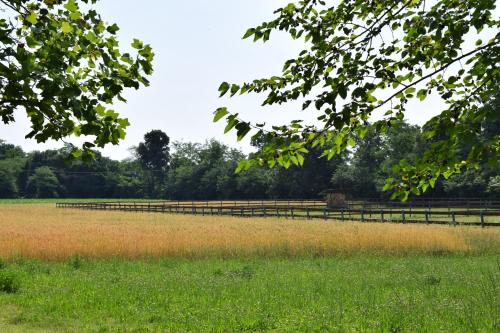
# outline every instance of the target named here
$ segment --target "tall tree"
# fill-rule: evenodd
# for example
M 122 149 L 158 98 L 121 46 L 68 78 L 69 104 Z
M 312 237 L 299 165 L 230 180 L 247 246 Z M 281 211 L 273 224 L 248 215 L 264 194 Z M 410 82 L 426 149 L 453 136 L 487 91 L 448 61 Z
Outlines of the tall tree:
M 121 53 L 116 35 L 119 29 L 116 24 L 108 25 L 95 10 L 89 9 L 97 0 L 0 0 L 0 11 L 7 13 L 0 20 L 0 38 L 2 45 L 0 52 L 0 118 L 6 124 L 15 122 L 15 110 L 24 110 L 31 121 L 32 131 L 25 136 L 36 139 L 39 143 L 51 139 L 60 140 L 73 135 L 89 138 L 80 149 L 74 149 L 71 154 L 76 157 L 84 153 L 84 157 L 93 156 L 92 147 L 102 147 L 108 143 L 117 144 L 125 135 L 125 128 L 129 125 L 128 120 L 121 117 L 109 107 L 117 101 L 124 101 L 123 92 L 126 87 L 138 89 L 141 85 L 148 85 L 147 76 L 152 74 L 152 61 L 154 56 L 151 47 L 138 40 L 133 41 L 132 45 L 137 54 Z
M 16 146 L 11 144 L 6 143 L 5 141 L 0 139 L 0 160 L 6 159 L 19 158 L 24 158 L 25 154 L 23 150 L 20 146 Z
M 337 156 L 331 160 L 321 158 L 321 150 L 314 148 L 309 148 L 310 154 L 308 158 L 301 167 L 293 166 L 287 169 L 281 168 L 273 168 L 269 182 L 269 195 L 274 198 L 301 199 L 317 199 L 322 197 L 323 193 L 331 187 L 330 182 L 332 175 L 342 162 L 342 156 Z M 263 172 L 262 167 L 260 171 Z
M 18 189 L 16 181 L 16 175 L 12 170 L 10 165 L 4 161 L 0 161 L 0 198 L 13 198 L 17 197 L 18 193 Z
M 211 140 L 202 145 L 190 143 L 174 143 L 174 151 L 172 155 L 172 167 L 168 173 L 167 196 L 173 199 L 230 199 L 242 198 L 244 195 L 240 187 L 242 183 L 238 182 L 238 178 L 234 171 L 239 160 L 245 156 L 239 151 L 214 140 Z
M 167 134 L 160 130 L 153 130 L 145 134 L 144 138 L 144 142 L 140 143 L 137 149 L 139 160 L 143 168 L 149 175 L 148 188 L 148 192 L 151 197 L 159 194 L 164 182 L 164 176 L 169 166 L 170 158 L 170 146 L 169 148 L 170 139 Z
M 266 93 L 263 105 L 280 104 L 304 98 L 303 109 L 315 108 L 321 112 L 318 118 L 321 126 L 297 120 L 285 125 L 268 128 L 262 123 L 254 124 L 242 120 L 238 113 L 231 113 L 223 106 L 215 111 L 214 122 L 225 118 L 227 125 L 225 131 L 236 129 L 238 140 L 254 130 L 254 136 L 266 135 L 269 139 L 265 148 L 251 160 L 242 162 L 239 169 L 266 164 L 278 164 L 288 167 L 292 164 L 301 165 L 308 146 L 322 146 L 325 156 L 330 158 L 355 144 L 353 137 L 366 135 L 369 118 L 376 112 L 385 116 L 374 124 L 378 132 L 383 133 L 403 120 L 410 100 L 424 100 L 431 95 L 440 96 L 445 104 L 442 112 L 427 122 L 424 133 L 426 138 L 437 138 L 413 164 L 400 164 L 397 177 L 387 182 L 394 191 L 394 197 L 407 198 L 410 192 L 420 194 L 436 184 L 437 179 L 475 166 L 482 161 L 498 164 L 500 152 L 500 133 L 486 140 L 477 140 L 482 134 L 481 126 L 496 116 L 490 109 L 481 108 L 498 90 L 500 83 L 500 22 L 494 13 L 496 0 L 469 1 L 455 0 L 438 0 L 430 2 L 423 0 L 346 0 L 340 1 L 302 0 L 277 10 L 275 19 L 248 30 L 243 37 L 267 42 L 273 32 L 280 30 L 286 32 L 294 39 L 304 38 L 307 46 L 296 58 L 286 61 L 281 74 L 240 84 L 222 83 L 219 89 L 221 96 L 254 93 Z M 470 154 L 463 160 L 457 153 L 457 148 L 464 140 L 473 142 Z M 471 34 L 485 36 L 467 43 Z
M 381 188 L 379 181 L 381 173 L 381 167 L 386 159 L 384 151 L 384 138 L 378 133 L 374 129 L 370 129 L 363 137 L 356 137 L 356 149 L 352 152 L 349 160 L 342 163 L 340 167 L 335 170 L 332 176 L 331 183 L 336 190 L 346 193 L 359 198 L 373 198 L 379 196 Z
M 42 166 L 34 170 L 33 176 L 30 176 L 28 180 L 27 191 L 28 196 L 36 198 L 54 198 L 59 197 L 60 184 L 57 177 L 54 173 L 50 168 L 46 166 Z

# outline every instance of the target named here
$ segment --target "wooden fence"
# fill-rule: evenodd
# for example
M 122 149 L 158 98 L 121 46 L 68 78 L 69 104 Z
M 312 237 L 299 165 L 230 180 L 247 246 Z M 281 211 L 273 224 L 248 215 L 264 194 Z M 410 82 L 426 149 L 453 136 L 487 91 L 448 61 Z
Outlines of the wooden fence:
M 125 203 L 121 202 L 113 203 L 57 203 L 55 207 L 62 208 L 92 210 L 136 212 L 148 212 L 199 215 L 207 216 L 212 215 L 246 217 L 258 217 L 262 218 L 271 217 L 291 219 L 313 219 L 346 221 L 404 223 L 441 224 L 457 226 L 462 225 L 488 227 L 500 227 L 500 210 L 442 209 L 434 209 L 422 207 L 406 209 L 397 208 L 361 209 L 346 208 L 332 209 L 319 206 L 311 206 L 310 202 L 298 201 L 285 201 L 240 202 L 236 205 L 232 202 L 215 202 L 139 202 Z
M 457 208 L 471 210 L 500 210 L 500 201 L 489 199 L 420 199 L 406 202 L 392 201 L 384 201 L 372 199 L 362 199 L 358 200 L 347 200 L 347 207 L 352 208 L 362 208 L 366 209 L 375 208 L 400 208 L 404 209 L 417 208 L 444 208 L 448 209 Z

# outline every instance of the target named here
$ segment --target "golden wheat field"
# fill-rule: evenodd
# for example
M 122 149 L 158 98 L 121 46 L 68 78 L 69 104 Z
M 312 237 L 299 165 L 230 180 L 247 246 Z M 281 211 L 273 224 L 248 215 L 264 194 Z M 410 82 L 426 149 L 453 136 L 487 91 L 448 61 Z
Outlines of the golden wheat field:
M 77 255 L 95 258 L 110 258 L 173 257 L 196 258 L 218 257 L 225 258 L 250 257 L 290 257 L 362 254 L 392 254 L 396 255 L 421 254 L 500 252 L 500 230 L 441 226 L 374 224 L 266 219 L 244 219 L 229 217 L 204 217 L 200 216 L 91 211 L 57 209 L 52 205 L 1 205 L 0 210 L 0 257 L 7 260 L 18 257 L 52 260 L 64 260 Z

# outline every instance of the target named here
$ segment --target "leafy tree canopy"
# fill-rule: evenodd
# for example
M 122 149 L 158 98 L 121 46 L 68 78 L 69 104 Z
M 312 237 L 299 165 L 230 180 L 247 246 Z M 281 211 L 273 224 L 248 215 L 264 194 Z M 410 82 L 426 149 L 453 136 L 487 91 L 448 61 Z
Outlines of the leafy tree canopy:
M 432 95 L 440 96 L 446 105 L 442 112 L 428 121 L 424 128 L 424 136 L 432 142 L 422 155 L 411 163 L 403 161 L 394 168 L 398 176 L 387 180 L 386 189 L 394 189 L 394 198 L 406 199 L 411 192 L 418 195 L 434 186 L 440 177 L 448 177 L 486 161 L 491 165 L 497 164 L 500 153 L 500 132 L 483 139 L 484 126 L 499 116 L 498 108 L 484 107 L 498 90 L 499 82 L 500 38 L 498 18 L 494 17 L 496 0 L 465 1 L 461 0 L 348 0 L 338 1 L 302 0 L 277 10 L 275 19 L 248 30 L 243 37 L 266 42 L 274 31 L 284 31 L 294 39 L 304 39 L 306 47 L 296 58 L 286 61 L 281 74 L 240 84 L 222 83 L 219 89 L 221 96 L 238 94 L 261 93 L 266 96 L 263 105 L 281 104 L 300 99 L 304 100 L 303 109 L 315 109 L 319 111 L 318 122 L 309 125 L 298 119 L 285 125 L 268 128 L 263 124 L 254 124 L 243 120 L 223 106 L 215 112 L 214 121 L 225 119 L 227 123 L 225 133 L 235 129 L 239 140 L 252 133 L 254 137 L 268 136 L 265 147 L 251 159 L 240 163 L 239 170 L 266 164 L 272 167 L 277 164 L 288 168 L 291 164 L 302 165 L 309 146 L 323 148 L 325 157 L 331 158 L 357 143 L 355 137 L 364 137 L 370 127 L 383 134 L 404 120 L 408 103 L 413 100 L 422 101 Z M 471 143 L 471 148 L 467 156 L 461 157 L 456 150 L 464 142 Z M 466 39 L 479 34 L 488 37 L 468 43 Z M 369 123 L 375 113 L 384 115 L 381 120 Z
M 60 186 L 59 181 L 54 173 L 50 168 L 46 166 L 42 166 L 34 170 L 34 174 L 29 178 L 28 183 L 28 193 L 31 197 L 40 198 L 51 198 L 58 197 L 58 191 Z
M 161 187 L 164 182 L 164 175 L 170 164 L 170 146 L 169 148 L 170 139 L 167 134 L 160 130 L 152 130 L 144 135 L 144 142 L 140 143 L 137 149 L 136 153 L 141 166 L 145 172 L 148 180 L 147 182 L 146 191 L 149 197 L 154 197 L 159 195 L 162 191 Z
M 144 142 L 140 143 L 137 149 L 137 153 L 142 166 L 147 170 L 158 171 L 164 171 L 168 167 L 170 160 L 170 146 L 169 148 L 170 139 L 167 134 L 160 130 L 152 130 L 144 135 Z
M 118 25 L 105 23 L 96 11 L 83 9 L 95 4 L 96 0 L 0 0 L 0 10 L 5 11 L 0 23 L 0 116 L 2 121 L 7 124 L 15 121 L 15 110 L 24 110 L 31 121 L 32 131 L 25 136 L 36 140 L 41 143 L 50 139 L 61 140 L 71 135 L 84 136 L 89 139 L 81 148 L 72 150 L 73 157 L 91 157 L 93 147 L 102 147 L 108 143 L 117 144 L 125 135 L 125 129 L 129 124 L 128 120 L 121 117 L 109 107 L 116 101 L 125 101 L 122 95 L 125 87 L 138 89 L 141 85 L 148 85 L 147 76 L 152 74 L 152 61 L 154 56 L 151 47 L 138 40 L 133 41 L 132 45 L 137 54 L 121 53 L 116 35 L 119 29 Z
M 21 147 L 6 143 L 4 140 L 0 139 L 0 160 L 15 158 L 21 158 L 25 157 L 25 154 Z

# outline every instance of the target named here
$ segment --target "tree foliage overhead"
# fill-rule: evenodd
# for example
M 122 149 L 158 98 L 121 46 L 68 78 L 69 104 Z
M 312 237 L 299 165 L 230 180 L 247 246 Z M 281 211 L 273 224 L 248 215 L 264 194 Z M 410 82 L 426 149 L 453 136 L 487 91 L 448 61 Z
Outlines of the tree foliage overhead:
M 357 143 L 354 137 L 363 137 L 371 125 L 380 133 L 384 133 L 404 120 L 408 104 L 412 100 L 423 101 L 431 95 L 440 96 L 445 106 L 441 113 L 428 121 L 424 128 L 424 135 L 432 143 L 421 156 L 411 163 L 402 162 L 394 168 L 398 176 L 387 180 L 386 189 L 394 189 L 394 196 L 405 200 L 410 193 L 421 194 L 434 185 L 441 176 L 447 177 L 485 161 L 497 165 L 500 152 L 500 132 L 486 139 L 481 139 L 486 124 L 499 117 L 498 109 L 483 107 L 498 90 L 499 82 L 500 43 L 499 20 L 494 15 L 496 0 L 465 1 L 461 0 L 348 0 L 338 1 L 302 0 L 277 10 L 275 19 L 248 30 L 243 37 L 266 42 L 274 31 L 284 31 L 294 39 L 305 39 L 306 47 L 296 58 L 286 61 L 281 74 L 240 84 L 222 83 L 219 89 L 221 96 L 241 94 L 260 93 L 266 95 L 263 105 L 280 104 L 303 99 L 303 109 L 315 109 L 320 113 L 315 124 L 307 124 L 300 120 L 270 129 L 263 124 L 252 124 L 241 119 L 238 113 L 233 113 L 223 106 L 215 112 L 214 121 L 227 120 L 226 132 L 235 129 L 239 140 L 251 133 L 254 137 L 267 136 L 267 144 L 255 158 L 241 162 L 238 169 L 245 169 L 257 165 L 303 165 L 308 146 L 323 147 L 325 157 L 331 158 Z M 457 149 L 464 142 L 470 142 L 472 147 L 466 157 L 459 156 Z M 373 124 L 369 122 L 374 114 L 383 114 L 382 118 Z M 479 35 L 489 37 L 468 42 L 469 36 Z
M 142 85 L 148 85 L 147 76 L 152 74 L 152 62 L 154 55 L 150 46 L 138 40 L 133 40 L 132 47 L 136 50 L 135 54 L 121 53 L 116 35 L 120 28 L 115 24 L 106 24 L 96 11 L 83 9 L 95 4 L 96 0 L 0 0 L 0 9 L 4 12 L 0 21 L 0 116 L 2 121 L 7 124 L 15 121 L 15 110 L 24 110 L 31 121 L 32 131 L 25 136 L 36 140 L 41 143 L 50 139 L 61 140 L 71 135 L 84 136 L 89 140 L 83 144 L 82 149 L 73 149 L 73 155 L 78 158 L 83 152 L 86 157 L 92 154 L 93 147 L 102 147 L 108 143 L 117 144 L 125 135 L 125 129 L 129 124 L 128 120 L 121 117 L 109 107 L 116 101 L 124 101 L 123 92 L 125 88 L 138 88 Z

